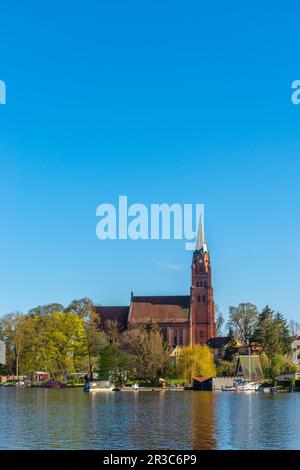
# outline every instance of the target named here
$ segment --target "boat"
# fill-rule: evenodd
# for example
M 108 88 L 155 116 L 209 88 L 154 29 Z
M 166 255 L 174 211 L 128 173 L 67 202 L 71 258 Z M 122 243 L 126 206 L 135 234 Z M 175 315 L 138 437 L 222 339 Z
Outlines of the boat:
M 237 379 L 233 382 L 233 386 L 223 386 L 221 390 L 226 391 L 243 392 L 248 391 L 258 391 L 259 389 L 260 384 L 256 382 L 250 382 L 249 380 L 243 379 Z
M 100 392 L 105 391 L 103 392 L 112 391 L 115 389 L 115 385 L 110 382 L 111 381 L 95 380 L 91 380 L 86 382 L 84 387 L 84 391 L 89 392 Z
M 238 378 L 233 381 L 233 385 L 221 387 L 223 391 L 248 392 L 252 392 L 254 391 L 256 392 L 259 390 L 260 386 L 259 382 L 251 381 L 251 359 L 250 361 L 251 355 L 250 346 L 249 344 L 248 361 L 249 359 L 248 367 L 249 379 L 242 378 Z

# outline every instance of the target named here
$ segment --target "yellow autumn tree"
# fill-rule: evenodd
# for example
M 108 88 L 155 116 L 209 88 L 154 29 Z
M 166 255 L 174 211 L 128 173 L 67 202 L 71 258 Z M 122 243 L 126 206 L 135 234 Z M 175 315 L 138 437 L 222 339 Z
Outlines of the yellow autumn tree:
M 177 366 L 177 371 L 178 375 L 191 383 L 194 377 L 212 377 L 216 376 L 216 369 L 213 358 L 213 354 L 207 345 L 197 345 L 192 347 L 185 347 L 181 350 L 178 361 Z

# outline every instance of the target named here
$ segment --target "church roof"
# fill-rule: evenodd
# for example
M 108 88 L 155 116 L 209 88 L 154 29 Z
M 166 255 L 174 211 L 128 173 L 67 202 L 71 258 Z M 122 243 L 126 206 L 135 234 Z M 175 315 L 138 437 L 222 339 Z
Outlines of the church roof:
M 106 321 L 109 320 L 117 320 L 119 325 L 121 329 L 126 329 L 127 327 L 127 323 L 129 311 L 129 307 L 127 306 L 96 306 L 95 309 L 97 314 L 99 314 L 101 323 L 104 327 Z
M 149 321 L 153 321 L 160 324 L 163 323 L 183 323 L 188 321 L 189 317 L 190 295 L 186 296 L 133 296 L 131 301 L 130 312 L 128 322 L 137 324 L 140 323 L 145 323 Z

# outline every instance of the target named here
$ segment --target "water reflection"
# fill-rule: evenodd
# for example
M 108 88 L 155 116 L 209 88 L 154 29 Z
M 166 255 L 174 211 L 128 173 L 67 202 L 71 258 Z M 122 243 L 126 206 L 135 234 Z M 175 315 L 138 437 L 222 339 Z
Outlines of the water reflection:
M 55 390 L 1 387 L 0 392 L 0 449 L 40 449 L 44 448 L 61 449 L 199 449 L 295 449 L 300 448 L 300 394 L 246 394 L 199 392 L 131 392 L 87 394 L 78 389 L 64 390 Z
M 215 412 L 215 404 L 216 394 L 209 392 L 191 392 L 190 400 L 191 398 L 192 416 L 192 448 L 197 450 L 200 449 L 214 449 L 216 446 L 215 431 L 216 427 Z

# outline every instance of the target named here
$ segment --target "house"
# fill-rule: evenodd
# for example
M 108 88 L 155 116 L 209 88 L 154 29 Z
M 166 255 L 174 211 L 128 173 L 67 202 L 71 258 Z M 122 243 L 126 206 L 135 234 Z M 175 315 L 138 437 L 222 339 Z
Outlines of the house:
M 198 391 L 211 391 L 222 390 L 223 386 L 228 386 L 232 387 L 234 383 L 234 380 L 236 380 L 236 377 L 213 377 L 207 378 L 201 377 L 197 377 L 193 379 L 193 390 Z
M 264 379 L 264 377 L 261 365 L 259 355 L 239 355 L 238 360 L 236 371 L 236 377 L 242 377 L 251 381 L 260 381 Z
M 207 343 L 211 350 L 212 350 L 214 357 L 214 361 L 217 363 L 224 358 L 226 351 L 226 345 L 227 345 L 229 341 L 229 337 L 228 336 L 222 337 L 217 337 L 209 339 Z
M 169 355 L 170 365 L 174 367 L 175 367 L 178 361 L 179 356 L 181 351 L 181 348 L 178 346 L 176 346 L 171 352 Z

